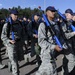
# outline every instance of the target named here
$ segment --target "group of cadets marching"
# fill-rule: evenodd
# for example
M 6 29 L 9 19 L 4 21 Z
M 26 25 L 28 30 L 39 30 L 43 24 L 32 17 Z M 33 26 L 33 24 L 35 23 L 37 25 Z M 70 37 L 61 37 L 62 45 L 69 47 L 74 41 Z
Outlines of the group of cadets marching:
M 29 58 L 36 56 L 36 65 L 38 66 L 38 70 L 35 75 L 58 75 L 57 68 L 56 59 L 58 55 L 62 53 L 63 54 L 62 63 L 62 68 L 61 75 L 75 75 L 75 42 L 75 14 L 71 9 L 67 9 L 65 12 L 65 14 L 58 13 L 58 9 L 57 11 L 54 7 L 51 6 L 48 6 L 45 11 L 45 13 L 42 13 L 43 16 L 40 14 L 36 13 L 32 15 L 32 19 L 31 20 L 26 18 L 25 16 L 22 18 L 18 18 L 18 16 L 19 12 L 16 10 L 10 10 L 10 14 L 8 18 L 5 20 L 0 20 L 0 43 L 0 69 L 2 69 L 7 65 L 2 64 L 1 48 L 2 44 L 6 47 L 5 55 L 8 56 L 9 60 L 8 63 L 8 67 L 12 74 L 15 75 L 20 75 L 19 66 L 19 62 L 17 61 L 21 61 L 24 60 L 29 62 Z M 61 45 L 57 44 L 56 37 Z M 28 51 L 29 49 L 30 46 L 30 52 Z

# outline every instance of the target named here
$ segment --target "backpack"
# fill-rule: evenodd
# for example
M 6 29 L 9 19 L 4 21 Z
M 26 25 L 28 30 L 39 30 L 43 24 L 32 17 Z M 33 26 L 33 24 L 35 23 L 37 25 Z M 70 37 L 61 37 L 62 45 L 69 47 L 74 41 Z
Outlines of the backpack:
M 9 38 L 11 27 L 12 29 L 12 31 L 14 31 L 13 27 L 13 23 L 11 26 L 10 22 L 6 22 L 7 24 L 7 37 Z M 19 20 L 18 22 L 21 26 L 23 29 L 23 26 L 21 22 Z

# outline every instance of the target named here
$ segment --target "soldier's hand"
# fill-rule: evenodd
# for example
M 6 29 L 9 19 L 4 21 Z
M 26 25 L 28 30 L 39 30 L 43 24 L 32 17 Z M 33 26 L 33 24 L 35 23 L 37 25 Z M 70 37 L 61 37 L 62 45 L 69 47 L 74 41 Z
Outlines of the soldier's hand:
M 33 33 L 33 37 L 38 38 L 38 35 L 34 34 Z
M 71 33 L 75 35 L 75 31 L 73 32 Z
M 60 52 L 62 49 L 57 45 L 56 44 L 55 49 L 56 51 Z
M 15 44 L 15 41 L 13 40 L 8 41 L 12 44 Z

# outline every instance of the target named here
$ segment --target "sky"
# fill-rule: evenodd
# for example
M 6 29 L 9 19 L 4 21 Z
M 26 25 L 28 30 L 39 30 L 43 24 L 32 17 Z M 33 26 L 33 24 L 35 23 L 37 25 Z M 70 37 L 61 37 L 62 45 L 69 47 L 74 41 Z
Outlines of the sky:
M 57 10 L 58 8 L 60 12 L 64 13 L 66 9 L 70 8 L 71 9 L 75 12 L 75 0 L 0 0 L 0 9 L 3 8 L 7 8 L 8 9 L 9 8 L 21 6 L 21 8 L 25 8 L 30 7 L 31 9 L 38 8 L 38 6 L 42 6 L 40 7 L 44 10 L 49 6 L 54 6 Z

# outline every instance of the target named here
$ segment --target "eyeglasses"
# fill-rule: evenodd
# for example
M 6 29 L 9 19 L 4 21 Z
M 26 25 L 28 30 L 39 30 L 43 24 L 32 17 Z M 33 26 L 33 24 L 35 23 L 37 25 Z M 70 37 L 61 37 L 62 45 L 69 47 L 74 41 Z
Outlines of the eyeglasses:
M 51 12 L 57 12 L 55 10 L 51 10 Z

